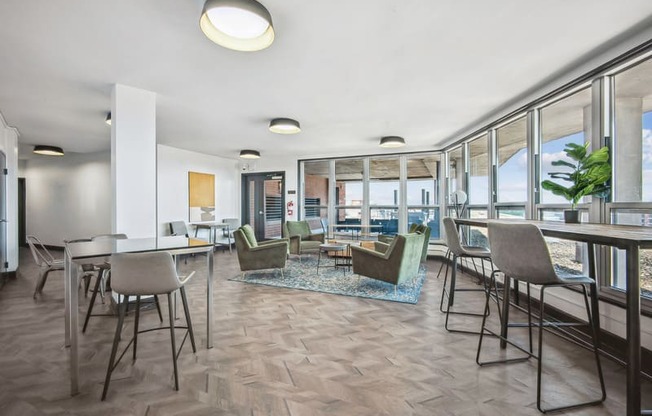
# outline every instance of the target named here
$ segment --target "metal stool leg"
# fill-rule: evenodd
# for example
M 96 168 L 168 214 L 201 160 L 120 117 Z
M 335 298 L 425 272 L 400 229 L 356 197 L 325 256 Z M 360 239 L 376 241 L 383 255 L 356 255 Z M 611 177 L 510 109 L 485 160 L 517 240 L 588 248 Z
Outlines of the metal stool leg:
M 126 312 L 126 307 L 128 300 L 128 296 L 124 296 L 124 302 L 120 304 L 119 312 L 119 316 L 114 337 L 110 358 L 108 366 L 102 395 L 101 400 L 104 401 L 106 397 L 108 390 L 110 382 L 111 375 L 114 369 L 114 365 L 121 333 L 123 325 Z
M 196 348 L 194 335 L 188 303 L 185 288 L 184 286 L 181 286 L 180 290 L 184 312 L 186 319 L 189 334 L 193 352 L 196 353 Z
M 174 372 L 175 390 L 179 390 L 178 374 L 177 361 L 176 342 L 175 337 L 174 318 L 174 314 L 172 302 L 172 293 L 167 294 L 168 299 L 168 303 L 170 327 L 171 344 L 173 364 Z

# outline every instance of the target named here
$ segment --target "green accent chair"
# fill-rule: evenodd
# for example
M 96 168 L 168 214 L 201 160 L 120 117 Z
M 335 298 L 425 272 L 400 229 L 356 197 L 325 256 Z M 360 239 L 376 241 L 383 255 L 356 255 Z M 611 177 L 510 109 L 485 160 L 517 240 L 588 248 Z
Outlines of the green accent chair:
M 288 251 L 288 242 L 286 239 L 257 242 L 253 228 L 250 225 L 246 224 L 233 232 L 239 262 L 241 271 L 247 271 L 277 268 L 282 270 L 285 268 Z
M 387 245 L 381 242 L 376 242 L 375 246 L 382 251 L 378 251 L 351 245 L 353 273 L 396 285 L 412 280 L 417 277 L 421 260 L 423 244 L 425 236 L 418 233 L 399 234 L 393 239 L 391 244 Z
M 423 234 L 424 238 L 421 256 L 421 262 L 426 262 L 428 250 L 431 232 L 431 228 L 425 225 L 413 223 L 410 227 L 408 234 L 417 233 Z M 379 240 L 375 245 L 376 251 L 380 251 L 385 252 L 393 240 L 395 236 L 379 236 Z M 381 237 L 391 237 L 388 242 L 380 238 Z
M 307 252 L 318 252 L 320 245 L 324 243 L 324 233 L 314 233 L 313 234 L 307 221 L 286 221 L 283 226 L 283 237 L 289 239 L 289 253 L 300 255 Z

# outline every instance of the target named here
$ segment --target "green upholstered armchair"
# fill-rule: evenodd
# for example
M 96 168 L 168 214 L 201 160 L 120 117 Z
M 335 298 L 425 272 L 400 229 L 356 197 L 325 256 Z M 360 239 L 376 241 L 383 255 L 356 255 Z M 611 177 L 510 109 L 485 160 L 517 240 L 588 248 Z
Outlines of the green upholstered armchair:
M 396 236 L 388 246 L 383 243 L 377 242 L 375 246 L 386 248 L 385 252 L 372 250 L 363 247 L 351 246 L 353 269 L 354 273 L 397 285 L 404 282 L 409 281 L 417 277 L 423 248 L 423 244 L 425 235 L 417 233 L 410 234 L 400 234 Z
M 285 268 L 288 251 L 288 242 L 286 239 L 265 241 L 260 243 L 256 241 L 254 231 L 250 225 L 246 224 L 233 232 L 239 262 L 241 271 L 259 270 L 264 269 L 277 268 L 281 269 Z
M 424 235 L 423 248 L 422 246 L 421 262 L 425 262 L 427 258 L 427 254 L 428 250 L 430 237 L 431 233 L 431 228 L 425 225 L 413 223 L 410 227 L 409 233 L 419 233 Z M 386 237 L 392 237 L 388 239 L 381 239 L 379 235 L 379 241 L 375 245 L 376 252 L 377 251 L 385 252 L 388 248 L 392 241 L 395 236 L 383 236 Z
M 290 254 L 302 254 L 309 251 L 318 251 L 320 245 L 324 243 L 324 233 L 312 233 L 309 225 L 307 221 L 286 221 L 283 226 L 283 237 L 289 239 L 289 250 Z

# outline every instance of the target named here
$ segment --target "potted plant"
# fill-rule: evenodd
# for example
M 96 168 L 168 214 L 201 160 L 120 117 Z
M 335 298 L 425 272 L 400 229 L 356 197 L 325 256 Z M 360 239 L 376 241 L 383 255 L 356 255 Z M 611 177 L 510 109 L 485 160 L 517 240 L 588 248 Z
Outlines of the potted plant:
M 571 161 L 565 160 L 552 161 L 552 166 L 562 166 L 570 168 L 572 172 L 549 172 L 549 176 L 554 179 L 561 179 L 570 183 L 569 187 L 549 180 L 542 181 L 542 187 L 556 195 L 564 196 L 571 204 L 571 210 L 564 211 L 564 218 L 566 223 L 579 223 L 579 212 L 575 208 L 583 196 L 595 195 L 602 198 L 608 195 L 610 188 L 607 182 L 611 177 L 611 166 L 609 160 L 609 148 L 603 147 L 587 155 L 589 143 L 582 145 L 571 143 L 565 145 L 564 152 Z

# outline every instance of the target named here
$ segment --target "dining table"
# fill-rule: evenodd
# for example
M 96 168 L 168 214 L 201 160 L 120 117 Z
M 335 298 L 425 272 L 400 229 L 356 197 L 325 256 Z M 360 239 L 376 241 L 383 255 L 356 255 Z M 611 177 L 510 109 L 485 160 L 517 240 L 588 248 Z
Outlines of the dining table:
M 67 243 L 64 252 L 65 325 L 65 345 L 70 349 L 70 380 L 71 396 L 79 393 L 80 378 L 79 363 L 79 323 L 78 316 L 79 298 L 78 289 L 79 271 L 81 263 L 96 258 L 105 258 L 115 253 L 137 253 L 163 251 L 176 255 L 199 253 L 207 253 L 206 294 L 207 317 L 206 336 L 206 348 L 212 348 L 213 344 L 212 324 L 213 320 L 213 255 L 212 257 L 213 244 L 205 240 L 176 236 L 168 236 L 156 238 L 137 238 L 118 240 L 113 239 L 107 240 L 84 241 Z
M 627 344 L 626 355 L 627 366 L 626 377 L 627 416 L 651 414 L 649 410 L 641 411 L 641 324 L 640 249 L 652 249 L 652 229 L 648 227 L 627 225 L 587 223 L 566 223 L 562 222 L 514 219 L 504 220 L 456 218 L 455 221 L 458 226 L 468 226 L 486 228 L 491 220 L 509 223 L 530 223 L 536 225 L 544 236 L 587 243 L 588 252 L 588 275 L 597 282 L 595 259 L 595 245 L 615 247 L 625 252 L 625 275 L 626 325 L 626 340 Z M 503 306 L 501 335 L 506 338 L 509 308 Z M 509 276 L 505 276 L 504 287 L 504 299 L 509 299 L 510 282 Z M 596 331 L 600 331 L 600 320 L 598 314 L 594 314 L 594 326 Z M 594 312 L 598 309 L 596 304 L 598 296 L 592 296 L 594 303 L 591 308 Z M 506 343 L 501 340 L 501 347 L 506 348 Z M 592 285 L 595 291 L 597 285 Z

